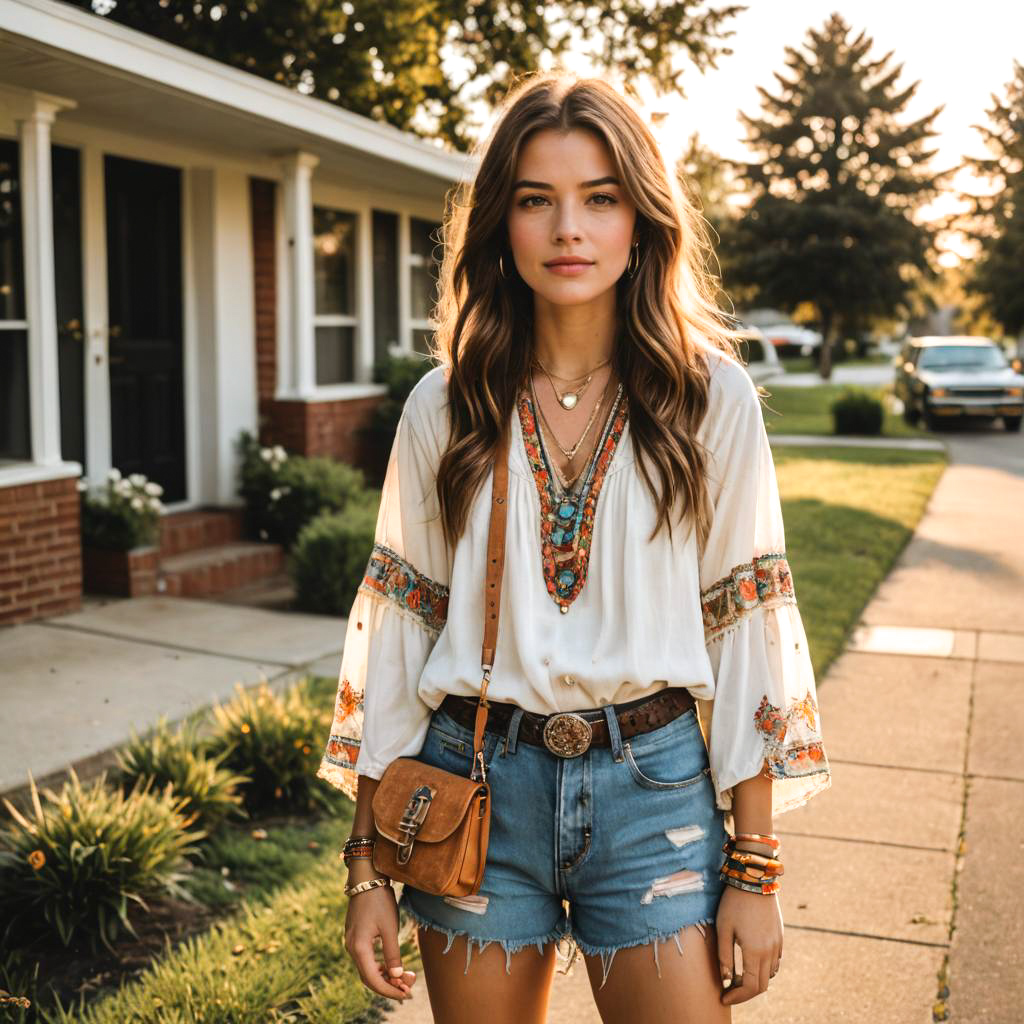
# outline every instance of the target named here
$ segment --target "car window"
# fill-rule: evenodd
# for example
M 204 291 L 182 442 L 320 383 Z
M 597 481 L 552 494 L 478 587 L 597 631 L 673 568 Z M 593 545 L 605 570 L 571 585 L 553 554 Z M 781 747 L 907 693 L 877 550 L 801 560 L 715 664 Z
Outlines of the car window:
M 921 369 L 996 369 L 1005 368 L 1008 364 L 1003 352 L 995 346 L 940 345 L 923 349 L 916 366 Z

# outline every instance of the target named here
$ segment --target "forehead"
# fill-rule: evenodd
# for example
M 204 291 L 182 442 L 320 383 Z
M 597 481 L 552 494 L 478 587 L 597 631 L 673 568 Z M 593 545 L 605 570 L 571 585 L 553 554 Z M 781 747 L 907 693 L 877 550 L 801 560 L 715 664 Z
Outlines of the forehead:
M 606 143 L 598 133 L 584 129 L 573 129 L 564 134 L 553 129 L 542 129 L 532 134 L 520 150 L 515 176 L 554 182 L 568 182 L 575 184 L 579 181 L 615 174 L 616 169 Z

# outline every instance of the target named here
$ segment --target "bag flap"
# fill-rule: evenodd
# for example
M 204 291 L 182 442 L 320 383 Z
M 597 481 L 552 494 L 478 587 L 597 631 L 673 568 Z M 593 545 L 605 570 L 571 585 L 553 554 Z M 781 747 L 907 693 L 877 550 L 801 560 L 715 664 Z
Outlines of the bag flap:
M 481 790 L 488 791 L 487 785 L 411 758 L 398 758 L 390 764 L 378 784 L 372 800 L 372 809 L 377 830 L 384 837 L 394 842 L 402 841 L 399 826 L 403 814 L 417 788 L 426 784 L 432 792 L 432 799 L 421 827 L 415 837 L 416 841 L 437 842 L 448 838 L 464 819 L 474 798 Z

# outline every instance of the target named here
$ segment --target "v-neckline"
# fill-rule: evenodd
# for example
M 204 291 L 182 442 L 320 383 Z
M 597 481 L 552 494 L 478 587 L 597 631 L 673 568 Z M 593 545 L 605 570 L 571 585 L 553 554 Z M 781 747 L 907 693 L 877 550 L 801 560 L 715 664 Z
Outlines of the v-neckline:
M 563 613 L 567 613 L 571 604 L 582 590 L 586 578 L 598 499 L 628 420 L 628 402 L 624 392 L 618 396 L 603 423 L 601 437 L 583 475 L 591 477 L 577 494 L 571 494 L 559 499 L 555 492 L 552 475 L 540 437 L 536 414 L 528 390 L 524 388 L 520 393 L 517 406 L 524 449 L 537 489 L 540 502 L 540 532 L 543 575 L 548 593 Z

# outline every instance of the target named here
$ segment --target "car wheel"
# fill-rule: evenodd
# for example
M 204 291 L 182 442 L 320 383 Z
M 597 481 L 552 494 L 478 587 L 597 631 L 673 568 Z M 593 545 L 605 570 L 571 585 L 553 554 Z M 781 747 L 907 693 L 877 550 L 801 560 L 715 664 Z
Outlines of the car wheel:
M 1018 415 L 1016 416 L 1003 416 L 1004 425 L 1007 431 L 1012 432 L 1020 432 L 1022 421 L 1022 416 Z

